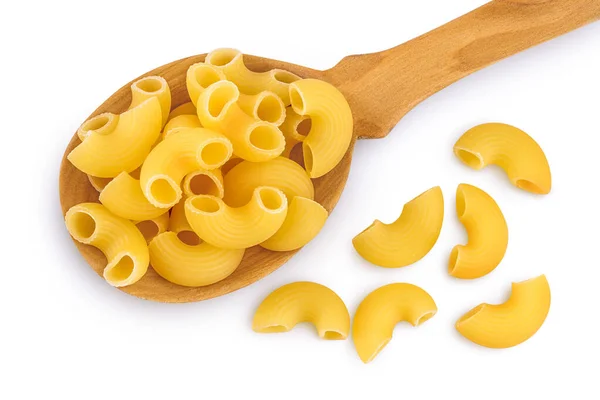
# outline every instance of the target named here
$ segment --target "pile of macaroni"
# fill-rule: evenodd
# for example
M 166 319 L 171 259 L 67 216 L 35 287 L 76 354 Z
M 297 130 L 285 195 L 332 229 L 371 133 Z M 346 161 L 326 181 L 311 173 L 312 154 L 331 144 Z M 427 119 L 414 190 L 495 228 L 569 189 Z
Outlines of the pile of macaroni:
M 204 62 L 192 65 L 185 76 L 190 101 L 171 110 L 171 92 L 166 80 L 158 76 L 148 76 L 133 83 L 131 87 L 132 100 L 128 110 L 119 115 L 111 113 L 100 114 L 83 123 L 77 133 L 81 143 L 66 156 L 76 168 L 88 175 L 90 183 L 99 193 L 99 203 L 84 203 L 73 206 L 65 215 L 67 227 L 74 240 L 99 248 L 108 259 L 103 275 L 107 282 L 118 287 L 134 284 L 143 277 L 150 265 L 166 280 L 179 285 L 193 287 L 208 285 L 224 279 L 235 271 L 249 247 L 260 246 L 271 251 L 292 251 L 304 246 L 318 234 L 328 217 L 328 211 L 315 201 L 312 179 L 325 175 L 339 163 L 349 147 L 352 136 L 353 124 L 350 108 L 342 94 L 331 84 L 316 79 L 303 79 L 290 72 L 278 69 L 257 73 L 245 67 L 242 53 L 232 49 L 218 49 L 208 54 Z M 305 166 L 288 159 L 292 148 L 301 143 Z

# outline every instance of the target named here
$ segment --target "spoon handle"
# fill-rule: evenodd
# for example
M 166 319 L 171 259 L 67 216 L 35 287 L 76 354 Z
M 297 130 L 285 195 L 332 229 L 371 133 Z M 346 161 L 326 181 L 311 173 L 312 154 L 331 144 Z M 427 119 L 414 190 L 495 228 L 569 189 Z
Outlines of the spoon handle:
M 343 59 L 333 68 L 324 72 L 325 78 L 337 86 L 347 97 L 356 116 L 355 131 L 358 138 L 384 138 L 401 118 L 424 99 L 466 76 L 507 57 L 600 19 L 600 0 L 495 0 L 451 22 L 408 42 L 383 52 L 350 56 Z

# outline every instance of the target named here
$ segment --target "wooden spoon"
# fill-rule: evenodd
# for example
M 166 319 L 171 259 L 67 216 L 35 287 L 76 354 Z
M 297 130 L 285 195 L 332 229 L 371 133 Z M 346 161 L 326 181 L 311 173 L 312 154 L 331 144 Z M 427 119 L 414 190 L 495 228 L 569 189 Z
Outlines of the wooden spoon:
M 437 29 L 404 44 L 382 52 L 346 57 L 330 70 L 320 71 L 279 61 L 252 56 L 244 57 L 249 68 L 258 71 L 281 67 L 302 77 L 323 79 L 335 85 L 343 92 L 351 106 L 355 123 L 354 138 L 345 157 L 333 171 L 314 181 L 317 201 L 331 212 L 340 197 L 349 173 L 353 150 L 357 139 L 384 138 L 401 118 L 423 100 L 451 84 L 472 73 L 511 55 L 600 19 L 600 0 L 495 0 Z M 165 302 L 189 302 L 213 298 L 247 286 L 271 273 L 297 252 L 273 252 L 255 247 L 247 250 L 242 263 L 234 273 L 225 280 L 206 287 L 188 288 L 173 284 L 163 279 L 151 269 L 138 283 L 120 290 L 138 297 Z M 66 150 L 61 166 L 59 188 L 63 213 L 77 203 L 98 201 L 98 193 L 93 189 L 85 175 L 73 167 L 65 156 L 80 142 L 75 134 Z M 172 91 L 173 108 L 189 100 L 185 82 L 187 68 L 191 65 L 204 60 L 205 55 L 198 55 L 176 61 L 152 70 L 144 75 L 160 75 L 167 80 Z M 106 112 L 120 113 L 126 110 L 131 100 L 130 83 L 121 88 L 102 104 L 90 117 Z M 78 249 L 96 272 L 101 275 L 106 263 L 104 256 L 95 248 L 76 242 Z

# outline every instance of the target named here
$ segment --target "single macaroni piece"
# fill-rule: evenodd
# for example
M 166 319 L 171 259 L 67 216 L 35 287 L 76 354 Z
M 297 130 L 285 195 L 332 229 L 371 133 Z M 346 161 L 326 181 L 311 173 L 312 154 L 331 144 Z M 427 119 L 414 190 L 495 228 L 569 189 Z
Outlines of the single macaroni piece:
M 264 72 L 255 72 L 248 69 L 244 63 L 243 59 L 243 55 L 239 50 L 223 48 L 215 50 L 210 53 L 206 56 L 205 62 L 222 70 L 228 80 L 236 84 L 242 93 L 253 95 L 266 90 L 273 92 L 283 101 L 286 106 L 290 104 L 289 93 L 288 89 L 291 83 L 300 79 L 298 76 L 288 71 L 278 69 L 274 69 Z
M 188 198 L 185 197 L 171 209 L 169 224 L 168 230 L 175 233 L 182 242 L 188 245 L 192 246 L 200 244 L 201 241 L 197 234 L 193 231 L 187 220 L 185 213 L 185 202 Z
M 163 214 L 156 218 L 148 220 L 139 221 L 135 223 L 136 226 L 140 231 L 148 243 L 156 237 L 164 232 L 168 229 L 169 221 L 169 212 L 167 211 L 163 213 Z
M 286 332 L 294 328 L 298 323 L 309 322 L 314 325 L 320 338 L 328 340 L 343 340 L 347 338 L 350 328 L 350 318 L 348 310 L 341 298 L 329 288 L 313 282 L 295 282 L 280 287 L 267 296 L 259 306 L 254 315 L 252 328 L 257 333 L 273 333 Z
M 148 248 L 144 237 L 131 221 L 124 219 L 113 214 L 100 204 L 94 203 L 81 203 L 70 208 L 65 215 L 65 220 L 68 231 L 76 241 L 96 247 L 104 253 L 108 262 L 104 270 L 103 275 L 107 282 L 113 286 L 120 287 L 130 285 L 138 281 L 146 273 L 149 263 L 149 257 Z
M 238 101 L 239 107 L 248 115 L 255 119 L 270 123 L 276 126 L 280 126 L 283 122 L 286 116 L 285 112 L 286 108 L 283 102 L 274 92 L 264 91 L 254 95 L 248 95 L 240 94 Z
M 256 119 L 246 114 L 237 103 L 240 93 L 235 84 L 229 81 L 219 81 L 210 86 L 199 96 L 197 104 L 198 117 L 203 126 L 221 133 L 231 141 L 235 155 L 249 161 L 258 162 L 265 162 L 278 156 L 283 152 L 285 145 L 285 140 L 280 130 L 271 123 Z
M 312 200 L 297 196 L 289 203 L 287 215 L 280 229 L 272 236 L 264 242 L 259 245 L 264 248 L 274 251 L 289 251 L 299 249 L 315 238 L 324 225 L 328 216 L 328 212 L 318 203 Z
M 176 132 L 186 129 L 191 128 L 198 128 L 202 127 L 201 123 L 196 115 L 180 115 L 173 118 L 168 121 L 163 130 L 163 139 L 169 135 Z
M 114 214 L 123 218 L 136 221 L 151 220 L 160 216 L 169 210 L 165 208 L 157 207 L 150 203 L 144 195 L 139 180 L 134 178 L 126 172 L 122 172 L 109 183 L 100 194 L 99 201 L 110 211 Z
M 182 183 L 183 192 L 186 196 L 201 195 L 209 195 L 221 198 L 224 198 L 224 192 L 223 177 L 219 169 L 207 170 L 200 169 L 192 172 L 186 175 Z
M 458 245 L 454 247 L 451 253 L 448 266 L 449 274 L 455 277 L 465 279 L 473 279 L 481 277 L 491 272 L 499 265 L 505 254 L 508 243 L 508 229 L 506 221 L 499 207 L 492 197 L 479 188 L 466 184 L 460 184 L 456 193 L 456 209 L 458 217 L 465 227 L 469 238 L 467 245 Z
M 102 113 L 88 120 L 81 125 L 77 132 L 77 134 L 80 140 L 83 141 L 92 133 L 102 134 L 106 134 L 110 133 L 114 130 L 118 123 L 119 119 L 119 115 L 111 113 Z
M 398 322 L 405 321 L 414 326 L 419 326 L 437 313 L 437 307 L 432 297 L 424 290 L 417 286 L 406 283 L 394 283 L 379 288 L 367 295 L 358 307 L 354 317 L 352 332 L 355 347 L 359 356 L 364 363 L 370 363 L 388 343 L 392 338 L 394 327 Z
M 253 198 L 244 206 L 237 208 L 230 207 L 217 197 L 202 195 L 189 197 L 185 204 L 185 213 L 189 224 L 201 239 L 215 246 L 226 249 L 237 249 L 248 248 L 263 242 L 277 232 L 284 222 L 287 212 L 287 200 L 283 192 L 277 189 L 269 187 L 260 187 L 254 190 Z
M 512 292 L 509 299 L 505 303 L 498 305 L 492 305 L 484 303 L 474 308 L 459 319 L 456 324 L 456 328 L 461 335 L 473 342 L 482 346 L 492 348 L 506 348 L 515 346 L 527 340 L 537 332 L 545 321 L 550 308 L 551 296 L 549 285 L 546 276 L 542 275 L 522 282 L 512 284 Z
M 119 116 L 118 122 L 112 131 L 99 133 L 93 132 L 87 136 L 85 140 L 71 151 L 67 157 L 76 168 L 89 175 L 101 178 L 109 178 L 114 177 L 124 171 L 131 172 L 141 165 L 159 136 L 161 127 L 161 114 L 160 105 L 156 97 L 152 97 L 139 105 L 125 112 Z
M 182 115 L 191 115 L 196 116 L 197 114 L 196 109 L 194 104 L 190 101 L 190 102 L 185 103 L 175 108 L 170 112 L 167 122 L 176 117 Z
M 159 76 L 149 76 L 136 81 L 131 86 L 132 100 L 129 109 L 136 107 L 151 97 L 156 97 L 160 104 L 162 119 L 161 127 L 166 124 L 171 107 L 171 94 L 169 86 L 165 79 Z
M 284 136 L 286 143 L 282 156 L 289 158 L 292 149 L 299 143 L 304 141 L 311 127 L 311 122 L 310 117 L 297 114 L 291 106 L 286 109 L 286 117 L 280 128 Z
M 228 160 L 232 153 L 232 146 L 228 139 L 219 133 L 203 128 L 194 128 L 180 131 L 171 135 L 165 140 L 161 142 L 152 150 L 143 164 L 140 176 L 140 182 L 144 195 L 152 205 L 161 208 L 168 208 L 174 206 L 181 199 L 182 193 L 180 186 L 183 179 L 189 173 L 199 169 L 205 169 L 210 170 L 218 168 Z
M 500 123 L 489 123 L 474 127 L 461 136 L 454 146 L 454 152 L 461 161 L 473 169 L 479 170 L 488 165 L 497 165 L 505 170 L 512 184 L 521 189 L 537 194 L 548 194 L 551 189 L 551 174 L 549 165 L 545 155 L 539 144 L 525 132 L 513 126 Z
M 199 97 L 201 93 L 214 83 L 222 80 L 226 80 L 225 74 L 220 69 L 205 63 L 196 63 L 189 67 L 186 76 L 186 85 L 190 99 L 193 105 L 196 106 Z M 196 115 L 197 112 L 193 114 Z
M 313 184 L 305 170 L 293 161 L 283 157 L 278 158 L 262 163 L 255 163 L 244 161 L 232 168 L 224 177 L 225 194 L 224 199 L 227 204 L 233 207 L 238 207 L 247 203 L 251 198 L 256 187 L 263 186 L 275 187 L 283 191 L 287 197 L 289 202 L 296 196 L 304 197 L 311 200 L 314 200 L 314 189 Z
M 329 83 L 314 79 L 304 79 L 291 83 L 289 90 L 292 108 L 298 114 L 304 116 L 308 115 L 311 119 L 311 128 L 303 142 L 304 164 L 311 178 L 317 178 L 324 175 L 330 171 L 342 160 L 351 142 L 353 131 L 353 119 L 349 104 L 339 90 Z
M 376 265 L 389 268 L 403 267 L 415 263 L 424 257 L 435 245 L 441 231 L 444 213 L 444 205 L 442 192 L 440 186 L 430 189 L 404 205 L 401 215 L 396 221 L 390 224 L 385 224 L 378 220 L 354 238 L 353 244 L 357 252 L 366 260 Z
M 222 280 L 234 272 L 241 262 L 245 251 L 244 249 L 222 249 L 206 243 L 191 246 L 182 242 L 174 232 L 165 232 L 154 238 L 149 245 L 150 262 L 155 271 L 166 280 L 179 285 L 190 287 L 206 286 Z

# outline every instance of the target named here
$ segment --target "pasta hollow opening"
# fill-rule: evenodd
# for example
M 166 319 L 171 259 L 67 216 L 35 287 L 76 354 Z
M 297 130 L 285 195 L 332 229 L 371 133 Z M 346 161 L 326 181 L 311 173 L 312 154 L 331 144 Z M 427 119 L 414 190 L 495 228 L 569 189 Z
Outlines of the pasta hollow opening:
M 236 89 L 235 85 L 227 84 L 229 85 L 221 85 L 213 90 L 210 94 L 210 97 L 208 103 L 208 111 L 210 115 L 214 118 L 219 118 L 229 105 L 237 99 L 238 93 Z
M 203 197 L 197 197 L 191 200 L 191 205 L 197 210 L 206 213 L 217 213 L 220 209 L 220 204 L 214 198 L 207 197 L 201 196 Z
M 271 94 L 268 94 L 261 98 L 257 106 L 256 111 L 256 116 L 261 120 L 266 121 L 270 123 L 274 123 L 280 121 L 283 117 L 285 110 L 282 103 L 276 96 Z
M 85 122 L 82 126 L 82 131 L 87 132 L 100 129 L 107 125 L 109 121 L 109 117 L 105 114 L 101 114 Z
M 212 65 L 221 67 L 226 65 L 232 62 L 233 60 L 239 53 L 237 50 L 231 49 L 220 49 L 213 52 L 207 57 L 206 62 Z
M 298 77 L 292 73 L 287 71 L 281 70 L 276 70 L 274 74 L 274 79 L 282 83 L 290 84 L 291 83 L 299 79 L 298 78 Z
M 172 184 L 166 179 L 162 178 L 158 178 L 152 182 L 150 186 L 150 192 L 152 196 L 158 203 L 165 204 L 171 204 L 176 203 L 178 199 L 178 195 L 177 191 L 173 188 Z
M 305 114 L 304 109 L 304 100 L 302 96 L 298 90 L 293 86 L 290 86 L 289 91 L 291 104 L 294 111 L 298 114 L 303 115 Z
M 289 331 L 290 330 L 286 327 L 282 325 L 272 325 L 274 326 L 270 326 L 264 327 L 259 329 L 259 332 L 264 333 L 281 333 Z
M 224 143 L 220 142 L 211 142 L 202 147 L 199 154 L 201 161 L 205 164 L 207 168 L 215 168 L 223 164 L 227 160 L 230 155 L 229 149 Z
M 283 201 L 282 197 L 280 193 L 274 189 L 268 188 L 260 188 L 259 191 L 259 197 L 262 204 L 267 209 L 272 211 L 276 211 L 280 209 L 283 205 Z
M 462 316 L 456 323 L 456 327 L 458 328 L 462 323 L 466 322 L 477 314 L 484 308 L 485 304 L 480 304 L 480 305 L 474 308 Z
M 537 194 L 546 194 L 547 192 L 543 190 L 538 186 L 532 182 L 524 179 L 517 179 L 515 182 L 515 186 L 516 186 L 521 189 Z
M 255 147 L 261 150 L 266 151 L 270 151 L 277 150 L 281 145 L 281 136 L 280 132 L 276 127 L 269 125 L 261 125 L 256 127 L 250 132 L 249 139 L 250 143 Z
M 210 176 L 203 174 L 199 174 L 194 176 L 190 181 L 189 188 L 192 194 L 197 195 L 210 195 L 218 197 L 220 193 L 219 189 L 214 181 Z
M 159 228 L 155 222 L 151 220 L 146 220 L 140 222 L 136 224 L 136 226 L 140 231 L 146 240 L 148 241 L 153 238 L 158 234 L 159 230 Z
M 418 326 L 422 324 L 433 317 L 435 314 L 435 312 L 428 312 L 424 314 L 416 320 L 415 326 Z
M 106 279 L 111 282 L 119 282 L 124 281 L 129 278 L 132 274 L 135 265 L 133 259 L 128 255 L 124 255 L 114 266 L 107 271 L 106 275 Z
M 312 125 L 312 119 L 308 118 L 303 120 L 296 126 L 296 131 L 299 135 L 303 136 L 307 136 L 309 133 L 311 129 Z
M 459 187 L 457 191 L 456 198 L 456 210 L 458 218 L 460 218 L 464 215 L 466 208 L 466 203 L 464 194 L 460 187 Z
M 200 239 L 196 233 L 192 231 L 188 230 L 184 230 L 177 233 L 177 236 L 181 242 L 187 245 L 191 246 L 195 246 L 200 244 Z
M 452 249 L 449 260 L 448 267 L 448 274 L 453 275 L 454 270 L 455 270 L 458 259 L 459 251 L 457 246 Z
M 305 168 L 309 174 L 310 175 L 312 175 L 313 165 L 313 154 L 311 149 L 309 145 L 305 143 L 303 143 L 302 150 L 303 150 L 303 154 L 304 164 Z
M 135 83 L 138 89 L 148 93 L 152 93 L 160 91 L 163 87 L 163 82 L 160 80 L 156 78 L 146 78 L 148 79 L 143 79 Z
M 212 84 L 221 80 L 221 78 L 218 73 L 211 68 L 205 65 L 201 64 L 195 68 L 194 73 L 194 77 L 196 81 L 201 87 L 206 88 Z
M 483 166 L 483 161 L 479 155 L 463 149 L 456 149 L 455 153 L 458 158 L 470 167 L 474 169 L 481 169 Z
M 71 233 L 74 238 L 79 241 L 84 242 L 88 240 L 92 237 L 95 232 L 96 228 L 96 222 L 92 216 L 85 212 L 78 211 L 71 214 L 69 224 L 68 224 L 71 228 Z
M 323 333 L 323 338 L 327 340 L 343 340 L 347 337 L 346 336 L 338 332 L 334 331 L 327 331 Z

